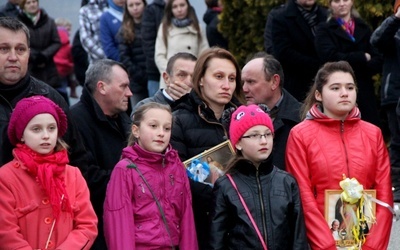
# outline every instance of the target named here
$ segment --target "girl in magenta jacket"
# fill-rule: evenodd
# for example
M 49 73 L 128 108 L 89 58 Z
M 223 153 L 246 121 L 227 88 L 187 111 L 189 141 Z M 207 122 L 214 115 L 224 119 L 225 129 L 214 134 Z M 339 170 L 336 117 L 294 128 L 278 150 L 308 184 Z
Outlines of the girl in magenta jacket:
M 90 202 L 88 188 L 78 168 L 67 165 L 69 160 L 67 155 L 66 144 L 60 139 L 65 133 L 67 129 L 67 118 L 62 109 L 50 100 L 42 96 L 31 96 L 18 102 L 11 116 L 8 129 L 8 135 L 11 143 L 17 147 L 13 150 L 14 159 L 0 168 L 0 249 L 90 249 L 97 235 L 97 218 Z
M 124 249 L 128 250 L 139 249 L 168 249 L 193 250 L 197 249 L 197 242 L 191 202 L 191 197 L 188 179 L 183 164 L 180 160 L 177 151 L 173 150 L 169 143 L 171 134 L 172 116 L 169 106 L 151 102 L 140 107 L 134 114 L 132 132 L 129 142 L 129 146 L 123 150 L 121 161 L 117 163 L 112 173 L 107 189 L 104 207 L 104 228 L 107 245 L 110 250 Z
M 364 189 L 376 189 L 376 198 L 392 206 L 393 200 L 391 188 L 390 165 L 388 154 L 380 129 L 374 125 L 362 120 L 359 110 L 356 106 L 357 90 L 354 73 L 349 63 L 342 61 L 325 64 L 317 73 L 314 84 L 305 101 L 304 115 L 305 120 L 294 127 L 291 131 L 288 139 L 286 153 L 286 161 L 287 171 L 294 175 L 299 184 L 309 243 L 312 249 L 321 249 L 336 250 L 336 245 L 330 229 L 330 224 L 324 219 L 324 212 L 325 190 L 330 189 L 340 190 L 339 182 L 343 179 L 343 174 L 348 178 L 356 178 Z M 376 222 L 370 229 L 365 242 L 362 246 L 362 250 L 387 249 L 389 240 L 393 216 L 387 208 L 376 205 Z

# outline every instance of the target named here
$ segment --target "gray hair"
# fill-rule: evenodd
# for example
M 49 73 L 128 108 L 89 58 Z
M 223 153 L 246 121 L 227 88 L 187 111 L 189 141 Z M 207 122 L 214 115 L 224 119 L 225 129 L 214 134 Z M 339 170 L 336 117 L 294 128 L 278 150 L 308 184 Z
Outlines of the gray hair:
M 0 17 L 0 27 L 3 28 L 10 30 L 15 32 L 22 31 L 24 32 L 26 36 L 27 42 L 28 47 L 30 47 L 30 35 L 29 30 L 25 24 L 15 18 L 11 17 Z
M 100 59 L 90 64 L 85 74 L 85 83 L 84 85 L 89 89 L 90 93 L 92 93 L 93 94 L 96 88 L 97 83 L 100 81 L 108 82 L 111 81 L 112 73 L 112 67 L 117 65 L 124 69 L 127 73 L 127 70 L 125 66 L 121 63 L 110 59 Z
M 267 81 L 271 80 L 272 76 L 276 74 L 279 75 L 280 79 L 280 83 L 279 85 L 281 89 L 283 88 L 284 80 L 284 76 L 283 69 L 279 61 L 273 56 L 264 52 L 259 52 L 255 54 L 254 54 L 249 61 L 254 60 L 252 59 L 262 58 L 263 60 L 263 67 L 265 78 Z

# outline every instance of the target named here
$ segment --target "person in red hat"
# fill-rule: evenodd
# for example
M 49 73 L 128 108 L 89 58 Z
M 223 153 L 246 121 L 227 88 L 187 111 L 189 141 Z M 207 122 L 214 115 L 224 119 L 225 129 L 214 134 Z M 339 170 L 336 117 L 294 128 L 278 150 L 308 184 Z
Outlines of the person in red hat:
M 0 245 L 2 249 L 89 249 L 97 235 L 97 218 L 90 201 L 89 191 L 85 181 L 79 169 L 68 165 L 69 161 L 67 151 L 67 145 L 61 138 L 67 131 L 67 117 L 63 110 L 48 98 L 41 96 L 33 96 L 20 100 L 12 112 L 7 132 L 10 142 L 14 145 L 13 154 L 14 159 L 0 168 L 0 192 L 2 197 L 0 201 Z
M 214 208 L 210 234 L 210 249 L 297 249 L 307 249 L 308 246 L 298 184 L 293 176 L 273 165 L 271 152 L 273 148 L 274 129 L 272 121 L 268 114 L 260 107 L 253 104 L 248 106 L 241 106 L 232 114 L 229 129 L 230 140 L 237 154 L 228 168 L 227 174 L 217 179 L 214 185 Z

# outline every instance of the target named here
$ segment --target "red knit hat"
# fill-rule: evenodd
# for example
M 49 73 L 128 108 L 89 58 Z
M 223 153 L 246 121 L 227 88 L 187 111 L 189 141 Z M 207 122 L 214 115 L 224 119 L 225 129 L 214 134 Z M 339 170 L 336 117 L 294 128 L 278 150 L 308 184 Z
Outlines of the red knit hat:
M 23 133 L 27 125 L 33 117 L 39 114 L 48 113 L 52 115 L 55 119 L 57 123 L 58 131 L 58 136 L 61 137 L 64 135 L 67 129 L 67 118 L 63 110 L 51 100 L 43 96 L 32 96 L 27 98 L 21 99 L 16 105 L 11 115 L 11 116 L 8 128 L 8 136 L 11 143 L 15 145 L 21 140 Z
M 270 129 L 272 133 L 274 133 L 274 129 L 272 121 L 268 114 L 264 112 L 261 108 L 256 105 L 252 104 L 253 105 L 246 106 L 244 105 L 239 107 L 232 115 L 229 129 L 230 139 L 233 147 L 234 147 L 246 131 L 253 127 L 257 125 L 262 125 L 266 126 Z

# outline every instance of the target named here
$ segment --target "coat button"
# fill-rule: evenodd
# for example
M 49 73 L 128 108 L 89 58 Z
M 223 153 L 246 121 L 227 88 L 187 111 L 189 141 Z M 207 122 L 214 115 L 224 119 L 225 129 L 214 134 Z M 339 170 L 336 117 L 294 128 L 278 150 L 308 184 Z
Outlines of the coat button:
M 53 246 L 53 242 L 50 240 L 48 243 L 48 248 L 52 248 Z
M 49 204 L 49 199 L 47 198 L 45 198 L 42 200 L 42 204 L 46 205 Z
M 48 217 L 47 216 L 44 220 L 44 221 L 46 224 L 50 224 L 52 222 L 52 218 Z
M 15 168 L 19 168 L 20 164 L 19 162 L 16 162 L 13 164 Z
M 191 50 L 191 46 L 187 46 L 187 49 L 190 50 Z

